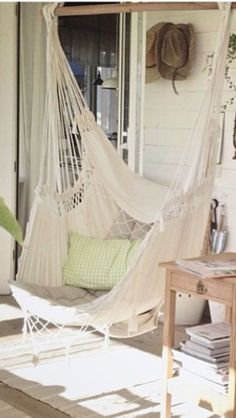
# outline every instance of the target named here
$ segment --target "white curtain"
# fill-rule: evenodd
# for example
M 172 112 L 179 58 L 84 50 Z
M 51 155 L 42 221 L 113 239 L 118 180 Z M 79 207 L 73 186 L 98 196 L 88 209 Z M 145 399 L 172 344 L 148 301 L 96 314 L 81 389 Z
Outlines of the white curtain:
M 41 151 L 43 121 L 44 117 L 46 77 L 46 30 L 45 21 L 42 14 L 42 7 L 46 4 L 39 2 L 22 2 L 20 5 L 20 136 L 19 175 L 19 220 L 24 229 L 28 220 L 36 186 L 38 182 L 39 174 L 39 163 Z

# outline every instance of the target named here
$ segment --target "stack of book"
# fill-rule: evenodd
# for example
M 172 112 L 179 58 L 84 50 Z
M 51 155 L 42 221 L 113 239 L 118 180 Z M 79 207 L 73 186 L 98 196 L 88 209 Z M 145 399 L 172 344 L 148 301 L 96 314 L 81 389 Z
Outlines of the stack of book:
M 229 366 L 230 344 L 230 325 L 226 323 L 210 323 L 186 328 L 186 332 L 189 337 L 187 341 L 181 343 L 178 348 L 173 349 L 173 357 L 180 367 L 179 374 L 183 377 L 198 380 L 200 384 L 203 383 L 207 384 L 220 393 L 227 393 L 228 389 Z

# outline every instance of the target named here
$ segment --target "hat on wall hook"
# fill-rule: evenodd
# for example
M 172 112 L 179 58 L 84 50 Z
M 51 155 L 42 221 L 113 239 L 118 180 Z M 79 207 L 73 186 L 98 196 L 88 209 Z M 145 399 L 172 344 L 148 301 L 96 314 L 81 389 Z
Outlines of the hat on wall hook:
M 156 67 L 156 78 L 161 77 L 171 80 L 175 94 L 178 94 L 175 83 L 176 80 L 184 80 L 191 72 L 194 53 L 194 42 L 195 38 L 193 28 L 191 24 L 175 24 L 168 22 L 163 22 L 155 25 L 148 30 L 146 40 L 146 63 L 147 75 L 153 67 Z
M 178 94 L 175 84 L 175 80 L 185 80 L 190 73 L 192 66 L 194 47 L 194 34 L 192 24 L 180 24 L 166 23 L 159 31 L 156 38 L 156 58 L 158 70 L 163 78 L 172 80 L 173 87 L 176 94 Z

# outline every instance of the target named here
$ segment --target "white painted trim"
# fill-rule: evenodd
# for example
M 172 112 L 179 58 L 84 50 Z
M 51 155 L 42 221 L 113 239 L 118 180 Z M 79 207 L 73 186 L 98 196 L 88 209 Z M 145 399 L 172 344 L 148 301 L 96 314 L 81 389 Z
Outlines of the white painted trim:
M 143 173 L 143 154 L 144 132 L 144 103 L 145 81 L 145 43 L 146 21 L 146 13 L 139 13 L 135 12 L 131 14 L 131 41 L 130 49 L 131 53 L 130 62 L 130 81 L 129 104 L 129 119 L 128 142 L 129 157 L 128 164 L 130 169 L 141 174 Z
M 128 138 L 128 165 L 131 170 L 135 172 L 136 139 L 136 123 L 137 91 L 137 74 L 138 52 L 138 45 L 137 41 L 138 27 L 138 13 L 131 13 L 130 49 L 130 72 L 129 95 L 129 115 Z
M 0 194 L 4 199 L 6 203 L 15 214 L 16 184 L 16 174 L 14 170 L 14 163 L 16 159 L 16 142 L 17 94 L 17 23 L 16 4 L 11 2 L 6 3 L 0 3 L 0 52 L 1 56 L 0 69 L 0 76 L 1 80 L 0 87 L 0 111 L 1 115 L 0 134 Z M 13 256 L 14 242 L 8 233 L 4 230 L 0 228 L 0 294 L 10 293 L 7 280 L 14 278 L 14 265 Z
M 117 149 L 122 157 L 123 134 L 124 116 L 124 85 L 125 79 L 124 81 L 125 55 L 125 38 L 124 34 L 125 30 L 125 15 L 120 12 L 119 19 L 119 50 L 118 73 L 118 87 L 119 85 L 118 92 L 118 118 L 117 141 Z
M 143 170 L 144 148 L 144 119 L 145 97 L 145 77 L 146 65 L 145 67 L 146 59 L 146 18 L 147 14 L 145 11 L 142 15 L 142 27 L 141 34 L 142 38 L 140 48 L 141 53 L 140 66 L 140 76 L 141 74 L 140 81 L 140 133 L 139 156 L 139 174 L 143 176 Z

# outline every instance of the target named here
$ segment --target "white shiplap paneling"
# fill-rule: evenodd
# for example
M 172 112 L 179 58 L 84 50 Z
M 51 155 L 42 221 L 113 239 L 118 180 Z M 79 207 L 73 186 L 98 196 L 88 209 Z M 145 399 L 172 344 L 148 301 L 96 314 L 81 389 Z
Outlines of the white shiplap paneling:
M 204 94 L 207 85 L 208 73 L 206 66 L 207 55 L 213 52 L 219 23 L 219 13 L 216 9 L 211 11 L 167 11 L 147 13 L 147 29 L 159 22 L 188 23 L 193 23 L 196 41 L 192 72 L 186 80 L 175 83 L 180 95 L 175 95 L 170 81 L 158 77 L 154 82 L 146 84 L 145 88 L 144 131 L 144 175 L 153 180 L 168 183 L 174 176 L 181 153 L 194 125 Z M 236 101 L 226 111 L 224 145 L 223 149 L 222 164 L 218 167 L 215 185 L 215 193 L 225 201 L 227 224 L 229 228 L 227 250 L 236 251 L 236 160 L 231 159 L 234 153 L 232 141 L 236 105 Z M 226 81 L 223 99 L 223 104 L 232 94 Z M 232 14 L 231 32 L 236 32 L 236 9 Z M 236 61 L 231 69 L 231 77 L 236 81 Z

